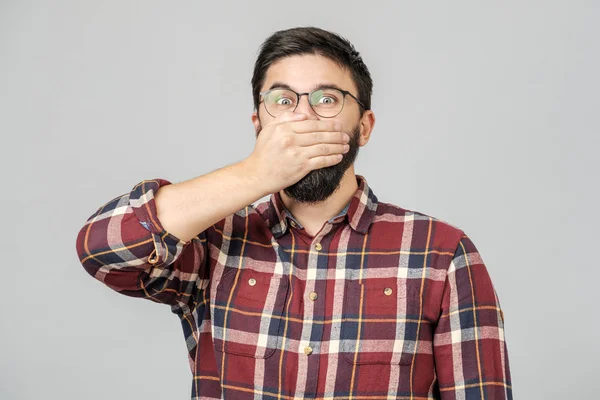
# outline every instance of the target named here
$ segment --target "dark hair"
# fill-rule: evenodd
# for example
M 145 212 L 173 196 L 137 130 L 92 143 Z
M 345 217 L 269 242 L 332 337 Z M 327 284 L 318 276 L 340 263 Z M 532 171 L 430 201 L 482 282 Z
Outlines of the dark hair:
M 258 110 L 260 98 L 259 92 L 264 82 L 267 70 L 277 60 L 290 56 L 308 54 L 320 55 L 329 58 L 341 67 L 349 70 L 352 78 L 358 90 L 357 96 L 367 109 L 371 109 L 371 99 L 373 83 L 368 68 L 364 63 L 360 54 L 348 40 L 338 34 L 314 27 L 298 27 L 276 32 L 266 39 L 261 46 L 255 63 L 253 76 L 251 82 L 255 109 Z

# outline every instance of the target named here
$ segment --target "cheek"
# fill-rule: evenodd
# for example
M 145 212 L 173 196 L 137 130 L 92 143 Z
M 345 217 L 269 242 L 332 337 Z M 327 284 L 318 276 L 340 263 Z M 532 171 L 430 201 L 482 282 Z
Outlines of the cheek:
M 253 120 L 256 134 L 257 136 L 263 128 L 264 125 L 268 123 L 261 110 L 258 110 L 260 111 L 256 114 L 256 118 Z
M 344 132 L 350 134 L 355 134 L 357 129 L 359 129 L 360 125 L 360 121 L 354 118 L 343 118 L 341 119 L 336 119 L 335 122 L 339 122 L 341 124 L 342 128 L 342 132 Z
M 257 113 L 257 125 L 261 127 L 263 127 L 267 125 L 272 122 L 275 118 L 274 118 L 267 113 L 264 109 L 261 103 L 261 107 Z

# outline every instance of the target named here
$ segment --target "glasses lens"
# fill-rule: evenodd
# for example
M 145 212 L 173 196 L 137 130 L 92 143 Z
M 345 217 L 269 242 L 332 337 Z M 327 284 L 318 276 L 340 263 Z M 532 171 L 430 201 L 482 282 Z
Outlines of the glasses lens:
M 315 91 L 310 94 L 310 103 L 317 114 L 324 117 L 331 117 L 340 113 L 343 107 L 344 99 L 343 93 L 336 89 L 320 89 Z
M 264 100 L 265 106 L 267 110 L 271 115 L 275 116 L 280 113 L 285 111 L 294 110 L 297 104 L 297 96 L 294 92 L 284 89 L 274 89 L 265 93 Z

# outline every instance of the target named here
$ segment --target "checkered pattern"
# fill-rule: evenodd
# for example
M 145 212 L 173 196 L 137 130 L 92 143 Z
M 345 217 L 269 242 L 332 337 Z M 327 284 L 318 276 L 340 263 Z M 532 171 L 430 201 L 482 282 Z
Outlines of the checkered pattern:
M 428 215 L 379 201 L 363 176 L 356 175 L 359 188 L 345 209 L 329 220 L 313 238 L 283 205 L 279 192 L 257 205 L 250 205 L 214 224 L 186 243 L 164 230 L 156 215 L 154 192 L 171 182 L 160 179 L 141 181 L 131 192 L 111 200 L 90 217 L 77 236 L 77 249 L 82 265 L 89 274 L 117 292 L 169 305 L 181 321 L 193 374 L 192 399 L 463 399 L 512 399 L 512 392 L 503 316 L 496 293 L 482 259 L 471 239 L 460 229 Z

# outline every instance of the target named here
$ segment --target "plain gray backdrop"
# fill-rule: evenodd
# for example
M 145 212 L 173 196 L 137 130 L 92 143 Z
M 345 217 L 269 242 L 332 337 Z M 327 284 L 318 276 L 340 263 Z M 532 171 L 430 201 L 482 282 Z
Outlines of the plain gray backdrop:
M 81 267 L 75 249 L 76 233 L 96 209 L 144 179 L 163 178 L 177 183 L 243 159 L 254 149 L 250 77 L 260 43 L 275 30 L 312 24 L 347 36 L 362 55 L 374 78 L 373 110 L 378 119 L 369 144 L 360 150 L 355 171 L 365 176 L 379 199 L 440 218 L 463 229 L 474 241 L 483 256 L 503 307 L 515 399 L 597 399 L 599 342 L 598 192 L 600 111 L 599 1 L 428 2 L 308 1 L 295 2 L 111 1 L 0 1 L 0 112 L 2 191 L 2 283 L 0 291 L 0 399 L 187 399 L 192 381 L 179 319 L 166 306 L 119 295 L 91 278 Z

